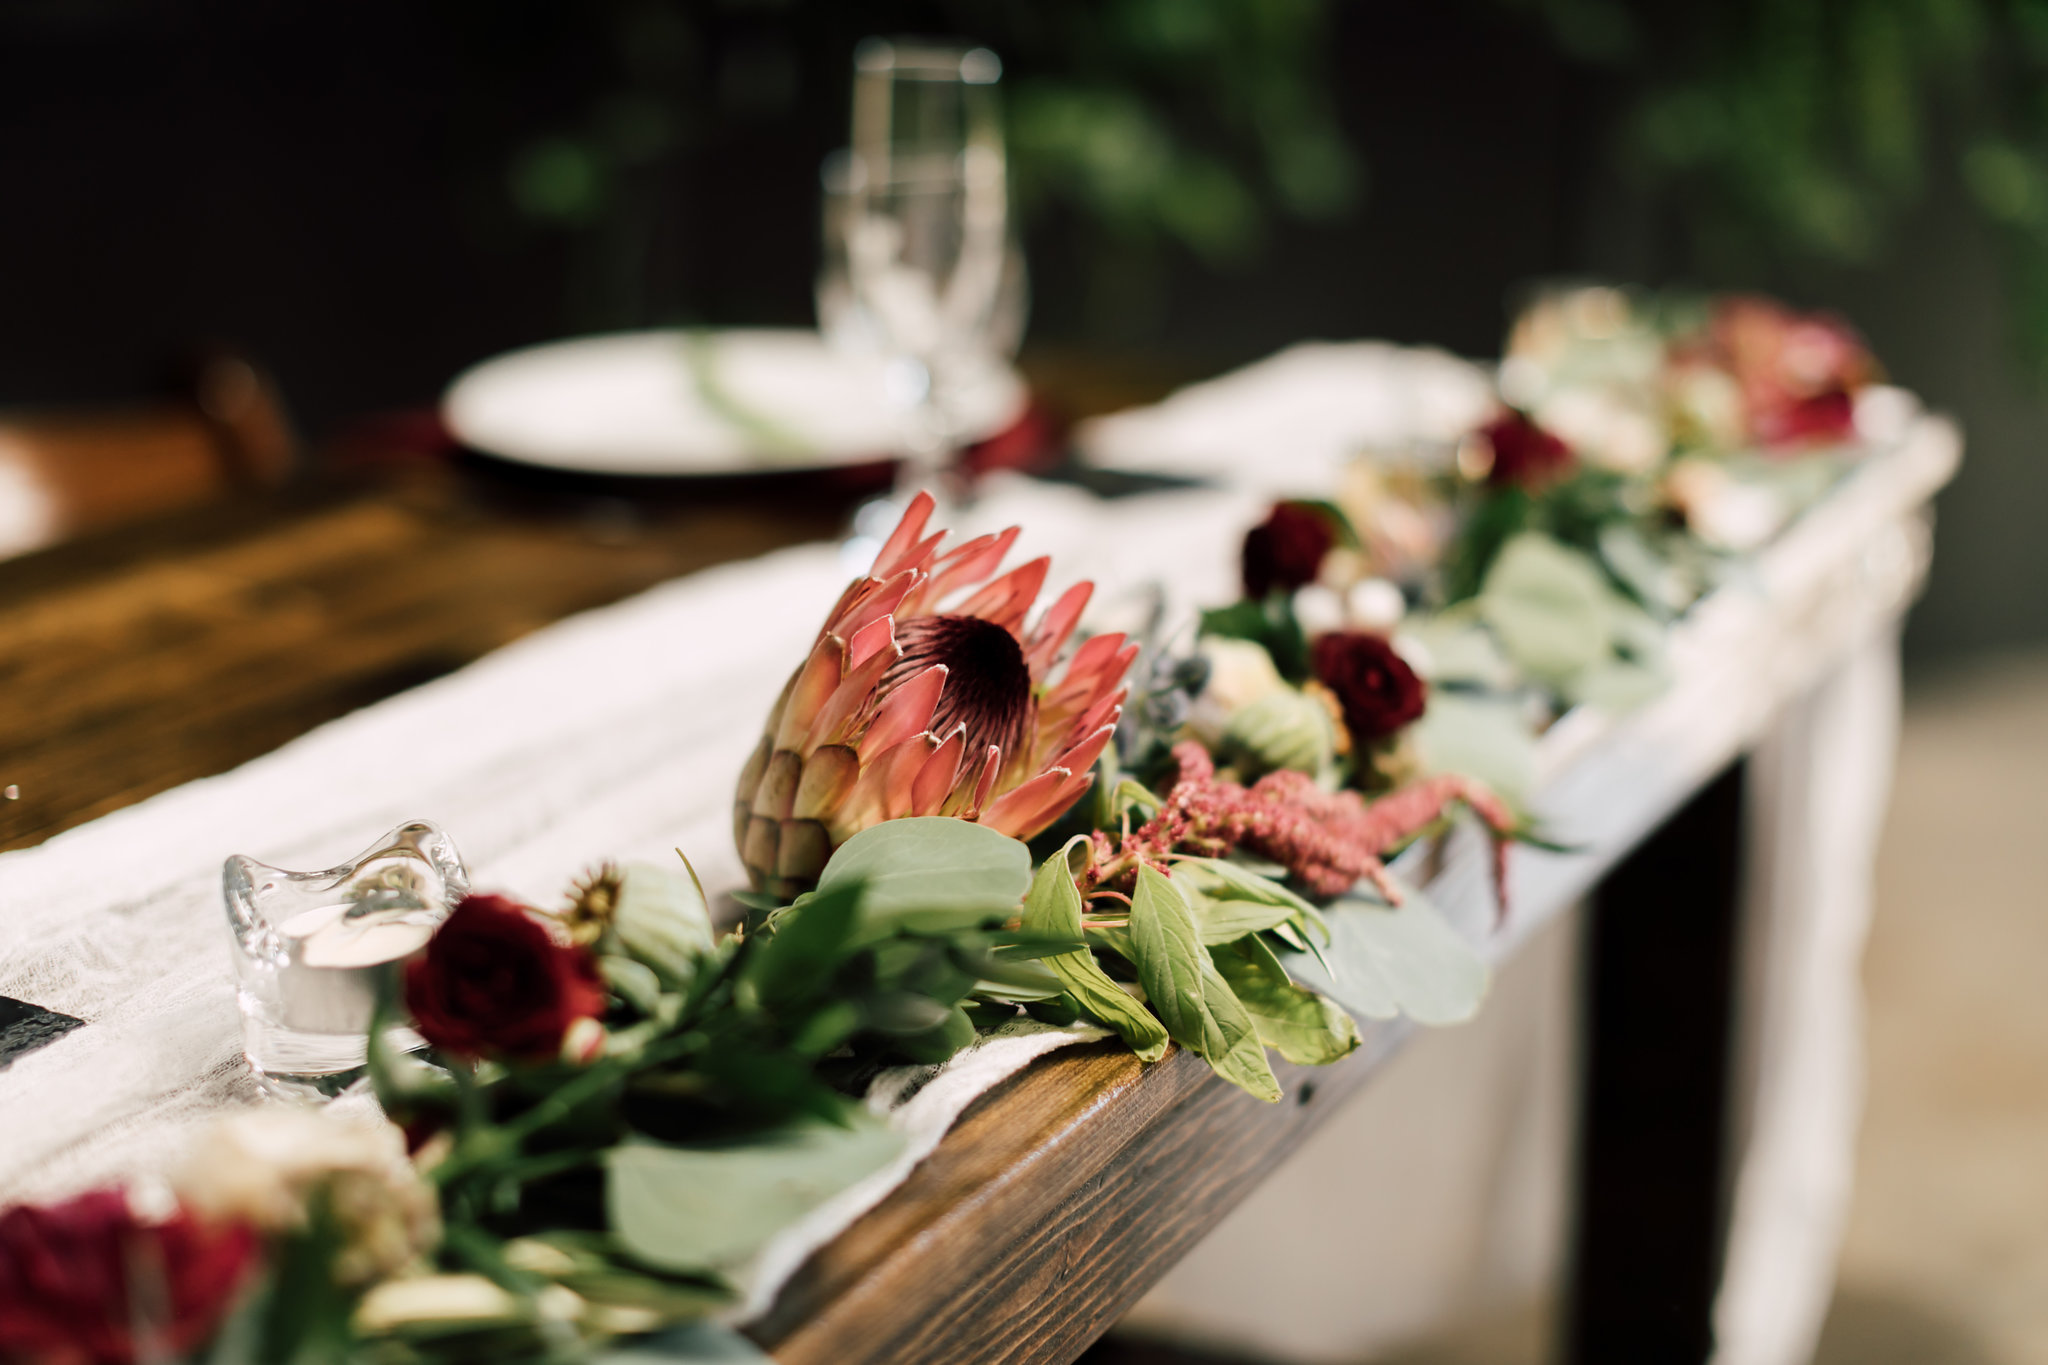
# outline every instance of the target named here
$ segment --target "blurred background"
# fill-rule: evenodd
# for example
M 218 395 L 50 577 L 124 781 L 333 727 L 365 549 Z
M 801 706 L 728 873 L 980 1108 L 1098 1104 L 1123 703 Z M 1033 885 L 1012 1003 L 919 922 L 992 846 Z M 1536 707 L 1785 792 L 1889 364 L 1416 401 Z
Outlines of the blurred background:
M 2025 0 L 1742 0 L 1686 7 L 1614 0 L 992 0 L 927 3 L 833 0 L 370 0 L 323 8 L 232 0 L 9 0 L 0 29 L 0 408 L 71 408 L 158 391 L 176 358 L 221 345 L 260 360 L 308 449 L 330 450 L 368 423 L 429 408 L 458 370 L 509 348 L 580 332 L 661 323 L 809 325 L 819 248 L 819 163 L 845 136 L 850 49 L 866 33 L 922 32 L 975 38 L 1001 53 L 1014 193 L 1032 276 L 1026 375 L 1142 376 L 1141 387 L 1211 375 L 1302 338 L 1380 337 L 1488 357 L 1527 285 L 1561 277 L 1768 291 L 1851 319 L 1897 380 L 1963 421 L 1968 458 L 1939 504 L 1938 557 L 1907 639 L 1913 699 L 1871 962 L 1874 1067 L 1863 1179 L 1826 1360 L 2020 1363 L 2048 1359 L 2048 1013 L 2038 1001 L 2044 857 L 2026 820 L 2048 796 L 2048 594 L 2048 392 L 2048 7 Z M 1431 1360 L 1524 1359 L 1514 1327 Z

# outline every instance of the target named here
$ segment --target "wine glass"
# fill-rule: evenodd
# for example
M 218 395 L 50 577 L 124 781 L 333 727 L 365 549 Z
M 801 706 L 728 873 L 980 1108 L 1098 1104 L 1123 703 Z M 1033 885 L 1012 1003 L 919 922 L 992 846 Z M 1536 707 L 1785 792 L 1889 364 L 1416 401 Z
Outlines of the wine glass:
M 995 90 L 1002 66 L 986 48 L 905 40 L 867 39 L 856 49 L 851 148 L 826 167 L 826 267 L 820 281 L 820 325 L 840 343 L 878 348 L 886 357 L 889 394 L 906 409 L 905 447 L 891 506 L 863 509 L 862 520 L 888 521 L 920 489 L 954 502 L 963 490 L 952 479 L 952 459 L 962 439 L 961 397 L 986 375 L 1021 334 L 1021 263 L 1010 241 L 1005 158 Z

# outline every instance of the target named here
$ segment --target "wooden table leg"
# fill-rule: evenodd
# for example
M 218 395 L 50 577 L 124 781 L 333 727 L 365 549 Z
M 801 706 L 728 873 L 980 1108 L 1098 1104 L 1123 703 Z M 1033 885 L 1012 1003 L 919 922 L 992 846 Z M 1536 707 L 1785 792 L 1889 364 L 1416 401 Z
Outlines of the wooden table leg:
M 1579 1365 L 1701 1365 L 1712 1353 L 1712 1313 L 1723 1261 L 1731 1174 L 1731 1046 L 1736 1004 L 1744 765 L 1737 761 L 1612 871 L 1595 894 L 1589 923 L 1587 1014 L 1576 1233 L 1565 1359 Z

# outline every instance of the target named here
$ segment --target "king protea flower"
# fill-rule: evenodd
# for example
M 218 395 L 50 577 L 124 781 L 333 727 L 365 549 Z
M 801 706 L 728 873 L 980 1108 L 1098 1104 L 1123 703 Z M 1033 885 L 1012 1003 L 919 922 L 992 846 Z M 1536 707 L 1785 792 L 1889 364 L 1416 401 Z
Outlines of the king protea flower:
M 768 717 L 763 739 L 741 775 L 735 806 L 735 839 L 756 889 L 787 897 L 812 886 L 835 847 L 865 827 L 904 816 L 954 815 L 1023 839 L 1043 831 L 1089 789 L 1092 767 L 1113 734 L 1126 693 L 1124 678 L 1138 650 L 1117 633 L 1091 637 L 1075 651 L 1056 683 L 1050 675 L 1092 592 L 1091 582 L 1072 586 L 1026 628 L 1050 561 L 1040 557 L 993 578 L 1020 530 L 975 538 L 941 554 L 944 533 L 923 535 L 934 501 L 920 493 L 883 547 L 870 574 L 850 584 Z

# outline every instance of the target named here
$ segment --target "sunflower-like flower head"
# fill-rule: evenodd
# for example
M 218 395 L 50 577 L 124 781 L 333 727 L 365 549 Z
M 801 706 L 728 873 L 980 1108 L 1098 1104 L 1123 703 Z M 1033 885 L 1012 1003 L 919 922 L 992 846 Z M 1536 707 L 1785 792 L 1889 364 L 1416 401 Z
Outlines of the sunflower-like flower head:
M 1026 621 L 1047 575 L 1049 560 L 1041 557 L 994 577 L 1019 533 L 1015 527 L 940 551 L 945 533 L 924 534 L 934 503 L 920 493 L 881 550 L 869 575 L 850 584 L 768 717 L 763 739 L 740 777 L 735 804 L 735 837 L 755 889 L 789 897 L 812 886 L 833 850 L 853 834 L 882 821 L 906 816 L 955 815 L 1025 839 L 1047 828 L 1089 788 L 1093 765 L 1113 734 L 1127 690 L 1124 678 L 1138 650 L 1119 633 L 1094 636 L 1077 648 L 1056 682 L 1050 675 L 1092 592 L 1092 583 L 1078 583 L 1053 602 L 1027 631 Z

